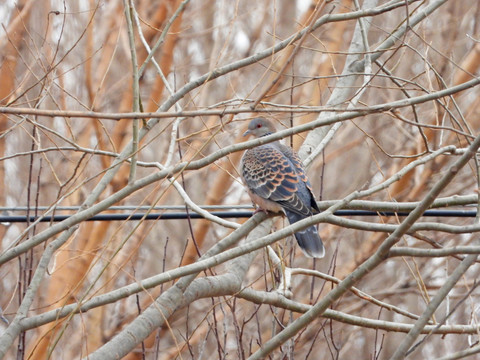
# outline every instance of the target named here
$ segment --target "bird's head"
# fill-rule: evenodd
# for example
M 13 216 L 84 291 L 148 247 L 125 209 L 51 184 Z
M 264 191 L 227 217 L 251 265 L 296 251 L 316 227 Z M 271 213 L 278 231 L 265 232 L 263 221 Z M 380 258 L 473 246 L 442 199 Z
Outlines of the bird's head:
M 268 120 L 264 118 L 255 118 L 249 123 L 248 128 L 248 129 L 243 135 L 244 137 L 250 135 L 252 135 L 258 138 L 259 137 L 271 134 L 275 132 L 275 129 L 272 123 Z

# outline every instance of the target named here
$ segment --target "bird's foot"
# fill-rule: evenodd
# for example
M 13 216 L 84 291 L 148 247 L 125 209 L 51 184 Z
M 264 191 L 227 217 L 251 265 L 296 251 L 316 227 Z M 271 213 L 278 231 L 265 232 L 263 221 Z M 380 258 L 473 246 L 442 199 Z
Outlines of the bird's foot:
M 252 216 L 258 213 L 262 212 L 266 214 L 267 216 L 270 212 L 268 210 L 258 207 L 254 210 L 254 211 L 252 215 Z

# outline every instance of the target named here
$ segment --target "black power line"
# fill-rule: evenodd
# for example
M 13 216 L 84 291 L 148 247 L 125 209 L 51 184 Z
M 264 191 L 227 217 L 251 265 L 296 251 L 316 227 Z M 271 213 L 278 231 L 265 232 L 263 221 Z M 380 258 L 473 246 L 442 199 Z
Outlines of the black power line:
M 115 214 L 101 214 L 95 215 L 85 221 L 114 221 L 137 220 L 163 220 L 186 219 L 188 218 L 193 219 L 205 218 L 200 214 L 192 212 L 188 213 L 184 212 L 165 212 L 161 213 L 135 213 L 131 214 L 127 213 Z M 337 216 L 396 216 L 403 217 L 408 216 L 409 212 L 380 211 L 358 210 L 338 210 L 333 214 Z M 428 217 L 475 217 L 477 214 L 476 210 L 428 210 L 422 215 Z M 222 218 L 247 218 L 252 216 L 253 211 L 214 211 L 209 214 Z M 0 223 L 18 223 L 27 222 L 27 216 L 21 215 L 5 215 L 0 217 Z M 68 218 L 73 215 L 55 215 L 42 217 L 39 222 L 59 222 Z M 39 217 L 29 216 L 29 221 L 34 223 Z

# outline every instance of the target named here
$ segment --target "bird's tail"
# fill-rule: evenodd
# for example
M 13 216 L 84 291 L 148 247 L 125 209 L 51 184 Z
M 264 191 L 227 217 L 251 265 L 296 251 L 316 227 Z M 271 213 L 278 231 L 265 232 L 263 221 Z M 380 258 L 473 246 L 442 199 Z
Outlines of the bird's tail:
M 305 255 L 309 257 L 318 258 L 323 258 L 325 255 L 325 251 L 323 243 L 321 239 L 315 226 L 311 226 L 299 231 L 294 234 L 299 246 Z M 286 214 L 289 220 L 290 224 L 292 224 L 306 218 L 304 215 L 300 215 L 292 212 L 285 209 Z

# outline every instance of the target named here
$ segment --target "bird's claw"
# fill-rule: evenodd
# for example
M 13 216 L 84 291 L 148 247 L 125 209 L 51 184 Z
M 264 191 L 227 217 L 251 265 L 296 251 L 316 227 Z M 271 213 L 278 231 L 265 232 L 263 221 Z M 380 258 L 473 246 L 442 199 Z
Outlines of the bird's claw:
M 254 210 L 254 211 L 252 215 L 252 216 L 258 213 L 262 212 L 266 214 L 267 216 L 269 213 L 269 211 L 265 209 L 258 207 Z

